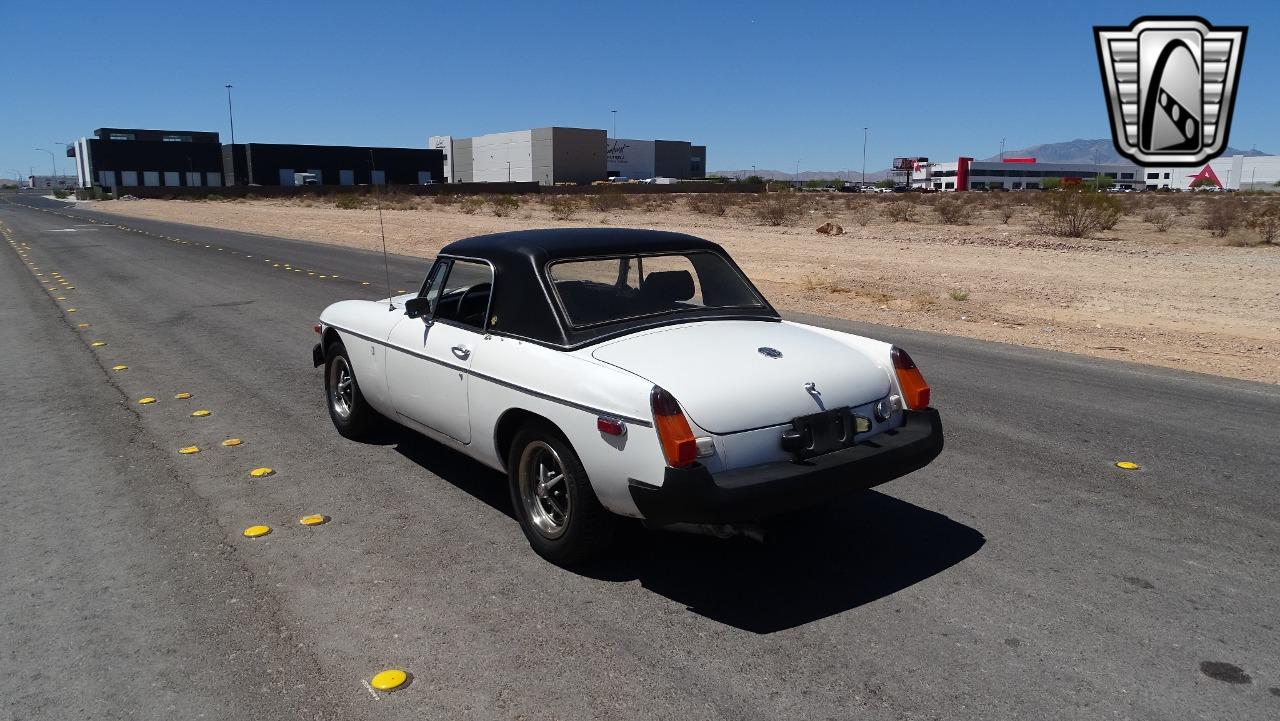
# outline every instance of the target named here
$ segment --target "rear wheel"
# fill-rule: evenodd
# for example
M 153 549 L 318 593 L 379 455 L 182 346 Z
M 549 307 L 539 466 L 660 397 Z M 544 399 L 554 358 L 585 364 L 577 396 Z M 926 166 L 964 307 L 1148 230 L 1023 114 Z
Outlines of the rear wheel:
M 616 535 L 617 518 L 601 505 L 575 452 L 558 432 L 541 423 L 524 428 L 517 436 L 510 450 L 508 469 L 512 501 L 518 520 L 532 548 L 544 558 L 559 565 L 577 565 L 602 556 L 611 547 Z
M 330 417 L 340 435 L 353 440 L 368 439 L 376 429 L 378 414 L 368 404 L 360 390 L 347 350 L 340 342 L 333 342 L 326 348 L 325 383 L 327 405 Z

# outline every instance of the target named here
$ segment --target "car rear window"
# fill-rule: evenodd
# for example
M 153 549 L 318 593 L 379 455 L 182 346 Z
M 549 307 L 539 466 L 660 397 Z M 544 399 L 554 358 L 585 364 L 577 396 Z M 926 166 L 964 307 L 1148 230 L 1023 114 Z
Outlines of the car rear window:
M 692 251 L 683 253 L 617 256 L 556 261 L 548 267 L 548 276 L 570 324 L 576 327 L 600 324 L 644 316 L 729 308 L 758 308 L 764 306 L 761 298 L 747 280 L 721 254 L 705 251 Z

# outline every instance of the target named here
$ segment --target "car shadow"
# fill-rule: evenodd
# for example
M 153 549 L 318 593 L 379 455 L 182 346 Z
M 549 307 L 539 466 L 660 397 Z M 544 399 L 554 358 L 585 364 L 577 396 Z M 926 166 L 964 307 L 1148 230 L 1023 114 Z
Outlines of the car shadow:
M 752 633 L 771 634 L 833 616 L 894 594 L 949 569 L 976 553 L 985 543 L 985 537 L 975 529 L 946 516 L 873 490 L 851 494 L 822 508 L 768 524 L 763 542 L 745 538 L 721 539 L 685 533 L 646 531 L 637 524 L 626 524 L 620 542 L 605 561 L 573 570 L 583 576 L 616 583 L 639 581 L 643 587 L 711 620 Z M 504 475 L 406 429 L 386 439 L 404 457 L 515 520 Z

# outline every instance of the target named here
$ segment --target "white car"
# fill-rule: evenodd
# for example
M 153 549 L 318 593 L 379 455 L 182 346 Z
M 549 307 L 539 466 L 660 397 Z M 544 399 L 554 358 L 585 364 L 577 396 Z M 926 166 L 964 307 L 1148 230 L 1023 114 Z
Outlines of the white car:
M 619 516 L 643 519 L 648 526 L 731 534 L 774 515 L 821 504 L 839 494 L 877 485 L 928 465 L 943 449 L 942 425 L 923 377 L 906 352 L 881 341 L 783 320 L 718 244 L 677 233 L 620 229 L 553 229 L 496 234 L 457 241 L 443 248 L 419 292 L 377 301 L 349 300 L 330 305 L 321 314 L 313 361 L 323 367 L 328 409 L 339 434 L 363 438 L 388 418 L 507 474 L 516 515 L 534 551 L 556 564 L 576 564 L 606 552 Z

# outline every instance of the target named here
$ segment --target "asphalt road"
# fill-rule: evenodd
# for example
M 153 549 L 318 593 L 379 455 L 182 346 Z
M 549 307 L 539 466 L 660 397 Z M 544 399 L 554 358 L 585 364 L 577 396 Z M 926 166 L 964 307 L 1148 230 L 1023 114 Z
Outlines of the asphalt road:
M 321 374 L 310 365 L 311 324 L 329 301 L 386 294 L 381 255 L 335 247 L 69 210 L 62 203 L 0 195 L 0 357 L 5 377 L 0 432 L 0 719 L 340 718 L 345 719 L 1272 719 L 1280 716 L 1280 463 L 1280 391 L 1271 386 L 841 321 L 817 322 L 893 340 L 909 349 L 925 371 L 946 424 L 947 448 L 933 466 L 810 515 L 765 543 L 637 532 L 612 562 L 578 573 L 549 566 L 527 549 L 499 475 L 408 432 L 368 446 L 337 437 L 323 408 Z M 411 672 L 413 682 L 393 694 L 373 693 L 363 682 L 388 666 Z M 392 257 L 392 290 L 418 286 L 428 262 Z M 270 536 L 246 540 L 240 530 L 262 522 L 274 527 Z M 316 512 L 333 517 L 325 526 L 303 527 L 297 518 Z M 262 465 L 276 474 L 255 480 L 248 471 Z M 1142 470 L 1119 470 L 1116 460 L 1135 460 Z

